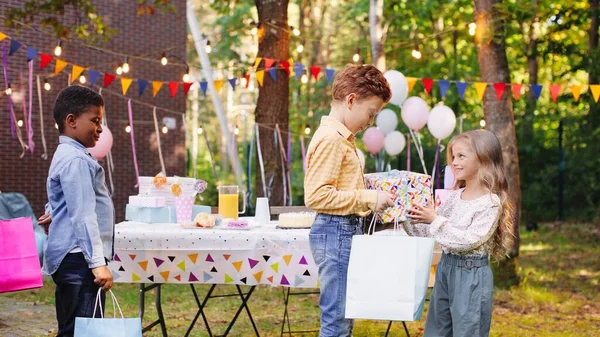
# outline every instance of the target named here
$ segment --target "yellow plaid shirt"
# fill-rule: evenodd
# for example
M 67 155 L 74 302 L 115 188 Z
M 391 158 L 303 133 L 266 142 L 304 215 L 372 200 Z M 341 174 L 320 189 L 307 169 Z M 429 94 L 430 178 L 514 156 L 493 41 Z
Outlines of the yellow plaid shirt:
M 355 135 L 336 119 L 325 115 L 321 120 L 320 126 L 313 136 L 308 149 L 306 159 L 306 173 L 304 181 L 305 203 L 308 208 L 320 213 L 336 215 L 353 215 L 366 216 L 375 208 L 377 200 L 377 191 L 371 190 L 366 190 L 363 173 L 355 146 Z

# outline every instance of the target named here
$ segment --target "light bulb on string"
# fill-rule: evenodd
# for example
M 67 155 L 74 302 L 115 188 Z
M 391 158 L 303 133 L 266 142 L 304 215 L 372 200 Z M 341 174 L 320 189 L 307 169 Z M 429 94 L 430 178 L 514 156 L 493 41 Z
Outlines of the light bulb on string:
M 486 122 L 483 118 L 480 122 L 480 126 L 481 128 L 485 128 L 486 124 Z
M 212 49 L 211 45 L 210 40 L 206 40 L 206 44 L 205 49 L 206 53 L 211 53 Z
M 290 26 L 290 28 L 292 31 L 293 35 L 298 36 L 300 35 L 300 31 L 299 29 L 292 26 Z
M 234 129 L 233 133 L 236 135 L 239 135 L 239 128 L 236 126 Z
M 161 63 L 164 67 L 165 66 L 168 64 L 168 59 L 165 52 L 163 52 L 162 55 L 161 59 Z
M 419 47 L 417 43 L 415 43 L 415 46 L 413 50 L 412 51 L 412 56 L 417 59 L 420 59 L 422 56 L 421 51 L 420 53 Z
M 60 40 L 58 40 L 58 42 L 54 50 L 55 57 L 56 56 L 61 56 L 62 52 L 62 41 Z
M 23 120 L 21 119 L 20 118 L 17 122 L 17 126 L 20 127 L 24 126 L 23 125 Z
M 301 83 L 305 84 L 308 83 L 308 76 L 306 73 L 302 75 L 301 78 Z
M 128 124 L 125 128 L 125 132 L 128 133 L 132 132 L 131 131 L 131 126 L 129 125 Z
M 45 80 L 44 78 L 44 89 L 47 91 L 51 90 L 51 85 L 46 78 Z
M 122 67 L 120 66 L 116 69 L 116 73 L 119 75 L 122 75 L 123 71 Z
M 251 29 L 251 35 L 256 36 L 258 32 L 258 30 L 260 27 L 260 23 L 256 23 L 253 21 L 250 23 L 255 26 Z
M 303 41 L 298 45 L 296 50 L 298 53 L 302 53 L 304 50 L 304 48 L 305 40 L 301 40 Z
M 86 77 L 82 74 L 81 76 L 80 74 L 79 81 L 81 84 L 85 84 L 86 82 Z
M 5 94 L 10 96 L 12 93 L 11 85 L 9 83 L 8 86 L 5 90 Z
M 473 23 L 469 23 L 468 26 L 469 31 L 469 35 L 474 36 L 476 33 L 476 27 L 477 27 L 476 23 L 472 22 Z
M 204 128 L 200 127 L 197 129 L 197 134 L 200 135 L 203 133 L 203 129 Z
M 246 87 L 247 83 L 246 74 L 245 74 L 241 77 L 240 82 L 240 84 L 242 87 Z
M 311 132 L 310 125 L 306 125 L 305 129 L 304 131 L 306 135 L 309 135 Z
M 182 79 L 184 80 L 182 81 L 187 83 L 190 82 L 189 67 L 190 66 L 186 66 L 186 70 L 185 74 L 184 74 Z
M 128 58 L 126 55 L 124 61 L 122 68 L 123 73 L 128 73 L 130 69 L 128 62 Z
M 357 47 L 356 52 L 353 56 L 353 60 L 355 63 L 359 62 L 360 58 L 360 47 Z
M 168 133 L 168 129 L 167 126 L 163 126 L 161 132 L 162 130 L 163 135 L 164 134 Z

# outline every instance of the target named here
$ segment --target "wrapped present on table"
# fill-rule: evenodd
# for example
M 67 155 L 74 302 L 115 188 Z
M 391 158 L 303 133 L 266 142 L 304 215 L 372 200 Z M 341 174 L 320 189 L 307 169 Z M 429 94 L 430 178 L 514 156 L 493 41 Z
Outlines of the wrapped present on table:
M 389 172 L 374 173 L 365 175 L 365 182 L 368 189 L 374 189 L 388 192 L 395 196 L 394 206 L 387 209 L 382 213 L 376 215 L 385 223 L 393 223 L 395 220 L 399 222 L 409 221 L 406 212 L 415 204 L 425 205 L 432 200 L 432 181 L 431 176 L 412 172 L 393 170 Z
M 153 207 L 151 208 L 164 207 L 166 204 L 166 199 L 165 197 L 155 196 L 142 196 L 138 195 L 136 196 L 129 196 L 129 204 L 131 205 L 145 207 Z
M 177 223 L 176 211 L 174 206 L 154 207 L 144 207 L 127 204 L 126 207 L 126 213 L 125 218 L 127 221 L 131 221 L 149 223 Z M 192 219 L 196 217 L 197 214 L 202 213 L 211 213 L 211 209 L 210 206 L 194 205 L 192 211 Z

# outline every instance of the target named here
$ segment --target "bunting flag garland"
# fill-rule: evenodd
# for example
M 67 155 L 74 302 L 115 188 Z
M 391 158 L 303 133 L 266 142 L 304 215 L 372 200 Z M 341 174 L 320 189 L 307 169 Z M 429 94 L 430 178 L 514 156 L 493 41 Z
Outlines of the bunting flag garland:
M 223 85 L 223 80 L 215 80 L 213 83 L 218 94 L 219 93 L 221 92 L 221 89 Z
M 27 52 L 26 61 L 28 62 L 34 59 L 37 55 L 38 54 L 37 50 L 34 49 L 30 47 L 27 47 Z
M 71 83 L 72 83 L 77 80 L 82 73 L 83 73 L 84 69 L 83 67 L 73 64 L 72 66 L 71 79 Z
M 264 70 L 260 70 L 256 71 L 255 75 L 258 82 L 261 87 L 263 86 L 264 74 Z
M 280 61 L 280 66 L 287 72 L 288 76 L 291 74 L 290 66 L 290 62 L 286 61 Z
M 133 80 L 134 79 L 122 77 L 121 80 L 122 95 L 126 95 L 129 88 Z
M 303 64 L 298 64 L 298 63 L 294 65 L 295 74 L 296 80 L 300 80 L 303 73 L 304 73 L 304 69 L 305 69 Z
M 11 56 L 23 45 L 18 41 L 14 39 L 11 39 L 10 44 L 9 50 L 9 54 L 7 55 Z
M 541 90 L 542 92 L 543 86 L 541 85 L 533 84 L 532 83 L 531 88 L 535 95 L 536 99 L 540 99 L 539 98 L 541 94 Z
M 442 99 L 445 98 L 446 94 L 450 84 L 450 81 L 446 80 L 438 80 L 438 84 L 440 91 L 440 92 Z
M 194 82 L 184 82 L 183 85 L 184 94 L 187 95 L 193 83 Z
M 257 69 L 261 62 L 262 58 L 258 57 L 257 57 L 253 66 L 256 70 Z
M 161 81 L 152 81 L 153 97 L 157 97 L 156 96 L 160 90 L 163 84 L 163 82 Z
M 264 65 L 265 71 L 269 71 L 275 62 L 275 60 L 270 58 L 264 58 Z
M 62 60 L 57 58 L 56 60 L 54 74 L 56 75 L 60 73 L 68 64 L 68 62 Z
M 518 100 L 521 94 L 521 90 L 523 86 L 523 84 L 512 84 L 511 89 L 512 87 L 513 96 L 515 100 Z
M 553 103 L 556 103 L 558 96 L 560 93 L 561 89 L 561 85 L 559 84 L 551 84 L 550 87 L 551 96 Z
M 430 78 L 423 78 L 422 81 L 424 85 L 425 90 L 428 95 L 430 95 L 434 80 Z
M 246 74 L 245 76 L 246 82 L 245 88 L 248 88 L 250 83 L 250 74 Z
M 179 82 L 170 82 L 168 83 L 171 95 L 174 99 L 176 97 L 178 88 L 179 86 Z
M 235 91 L 236 88 L 236 84 L 237 78 L 233 77 L 235 78 L 232 78 L 228 79 L 228 81 L 231 86 L 233 91 Z
M 480 100 L 483 100 L 484 93 L 487 86 L 487 83 L 483 82 L 475 82 L 474 85 L 478 96 Z
M 142 79 L 138 79 L 137 81 L 138 85 L 138 95 L 140 96 L 143 94 L 149 83 L 149 81 L 147 80 Z
M 274 81 L 277 81 L 277 70 L 276 68 L 272 68 L 268 70 L 268 72 L 271 77 Z
M 507 83 L 494 83 L 494 89 L 495 89 L 498 101 L 502 100 L 503 95 L 505 90 L 506 84 Z
M 42 70 L 53 60 L 53 57 L 52 56 L 47 54 L 41 53 L 40 56 L 41 57 L 39 70 L 41 71 Z
M 1 32 L 0 33 L 0 41 L 2 41 L 8 37 L 7 35 Z
M 598 84 L 594 84 L 589 86 L 590 90 L 591 91 L 595 102 L 597 103 L 600 96 L 600 85 Z
M 580 95 L 581 91 L 581 86 L 579 85 L 571 85 L 570 88 L 572 92 L 574 98 L 577 103 L 579 100 Z
M 200 87 L 202 92 L 205 97 L 206 97 L 207 85 L 208 83 L 204 81 L 200 82 L 199 83 Z
M 414 77 L 406 77 L 408 85 L 408 92 L 410 93 L 412 90 L 418 79 Z
M 95 70 L 89 70 L 88 72 L 89 82 L 89 86 L 92 87 L 93 87 L 99 78 L 101 73 Z
M 329 84 L 331 84 L 333 82 L 335 71 L 335 69 L 327 68 L 325 70 L 328 83 Z
M 466 82 L 457 82 L 459 81 L 455 82 L 460 99 L 464 100 L 464 97 L 466 89 L 468 85 L 468 83 Z
M 104 74 L 103 87 L 106 88 L 116 79 L 116 76 L 111 74 L 106 73 Z
M 319 72 L 320 74 L 321 67 L 315 66 L 311 66 L 310 69 L 313 76 L 316 81 L 318 78 Z

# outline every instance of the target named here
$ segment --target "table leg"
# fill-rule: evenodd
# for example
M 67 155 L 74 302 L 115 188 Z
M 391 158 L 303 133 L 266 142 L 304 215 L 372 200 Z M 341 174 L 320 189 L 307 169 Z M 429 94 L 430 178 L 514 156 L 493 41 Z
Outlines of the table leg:
M 239 316 L 239 315 L 244 308 L 246 309 L 247 313 L 252 325 L 256 336 L 259 337 L 260 335 L 257 328 L 250 311 L 247 305 L 247 302 L 251 296 L 256 286 L 251 286 L 249 290 L 245 297 L 239 285 L 236 285 L 237 290 L 241 300 L 242 300 L 242 304 L 239 308 L 234 317 L 230 323 L 223 336 L 227 336 Z
M 212 285 L 207 294 L 201 304 L 194 285 L 195 284 L 190 284 L 194 297 L 198 307 L 198 310 L 187 331 L 185 335 L 187 337 L 192 330 L 199 316 L 202 315 L 202 317 L 208 333 L 210 337 L 214 336 L 213 335 L 210 328 L 208 321 L 203 310 L 206 305 L 207 301 L 210 299 L 213 292 L 217 284 Z
M 142 332 L 147 332 L 155 326 L 160 324 L 161 330 L 163 337 L 167 337 L 166 323 L 164 317 L 162 310 L 161 301 L 161 284 L 153 284 L 147 287 L 143 282 L 140 286 L 139 299 L 139 316 L 143 321 L 143 317 L 145 310 L 145 293 L 155 288 L 156 288 L 155 295 L 155 306 L 157 310 L 158 319 L 151 323 L 147 326 L 143 328 Z

